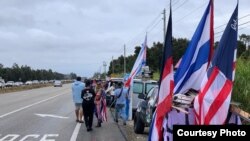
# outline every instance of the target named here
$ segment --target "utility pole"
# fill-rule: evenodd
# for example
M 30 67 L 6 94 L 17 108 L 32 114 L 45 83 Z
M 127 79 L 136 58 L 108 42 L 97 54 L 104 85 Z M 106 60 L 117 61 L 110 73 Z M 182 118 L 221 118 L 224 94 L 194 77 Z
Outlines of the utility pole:
M 165 36 L 166 32 L 166 9 L 164 8 L 162 15 L 163 13 L 163 45 L 164 43 L 165 38 L 166 34 Z
M 113 56 L 112 57 L 112 74 L 114 74 L 114 67 Z
M 107 65 L 105 61 L 103 61 L 104 71 L 104 75 L 106 80 L 106 67 Z
M 162 12 L 163 16 L 163 19 L 162 17 L 163 21 L 163 41 L 162 46 L 163 44 L 162 49 L 162 54 L 164 51 L 165 42 L 166 30 L 166 10 L 164 7 L 163 14 Z M 159 66 L 162 66 L 161 61 L 160 62 Z M 159 57 L 159 60 L 161 60 L 163 59 Z M 158 69 L 161 70 L 161 67 Z M 162 55 L 162 57 L 163 57 L 163 56 Z
M 124 76 L 126 73 L 126 45 L 124 43 Z

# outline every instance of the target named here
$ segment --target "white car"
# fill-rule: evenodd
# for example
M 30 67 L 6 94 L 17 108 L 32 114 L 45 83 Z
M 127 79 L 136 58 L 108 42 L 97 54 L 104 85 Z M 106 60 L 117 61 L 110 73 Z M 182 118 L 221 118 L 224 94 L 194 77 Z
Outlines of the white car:
M 143 81 L 140 79 L 134 79 L 133 83 L 133 87 L 132 91 L 129 92 L 132 93 L 132 105 L 133 113 L 136 111 L 138 104 L 143 100 L 139 98 L 138 97 L 139 94 L 143 94 L 145 97 L 151 89 L 152 88 L 158 85 L 157 81 L 153 80 L 149 80 Z
M 32 81 L 27 81 L 26 80 L 25 85 L 32 85 Z
M 14 85 L 14 81 L 9 81 L 4 85 L 7 87 L 13 87 Z
M 62 81 L 58 80 L 55 80 L 54 83 L 54 87 L 62 87 Z
M 2 81 L 0 81 L 0 88 L 4 88 L 5 87 L 5 83 Z

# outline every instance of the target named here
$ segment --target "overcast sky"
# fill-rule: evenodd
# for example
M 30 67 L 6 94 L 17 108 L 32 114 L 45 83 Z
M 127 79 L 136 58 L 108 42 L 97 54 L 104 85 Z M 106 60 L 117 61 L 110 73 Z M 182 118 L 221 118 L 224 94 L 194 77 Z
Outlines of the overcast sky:
M 103 64 L 104 60 L 109 65 L 113 55 L 116 58 L 123 54 L 123 47 L 126 43 L 127 55 L 133 54 L 135 46 L 139 45 L 143 42 L 146 32 L 148 32 L 148 44 L 151 48 L 152 42 L 163 41 L 163 33 L 162 10 L 166 8 L 168 20 L 169 0 L 0 0 L 0 63 L 6 67 L 10 67 L 15 63 L 22 65 L 28 65 L 35 69 L 50 69 L 62 73 L 67 73 L 74 72 L 78 75 L 85 76 L 92 76 L 94 72 L 104 72 Z M 173 0 L 173 16 L 173 37 L 191 38 L 204 12 L 209 0 Z M 237 0 L 215 0 L 214 4 L 215 8 L 214 12 L 215 20 L 215 33 L 224 30 L 225 26 L 217 28 L 216 27 L 227 23 L 236 5 Z M 239 30 L 239 34 L 244 33 L 250 35 L 250 18 L 250 0 L 239 0 L 239 18 L 243 17 L 239 22 Z M 215 40 L 219 40 L 222 33 L 215 34 Z

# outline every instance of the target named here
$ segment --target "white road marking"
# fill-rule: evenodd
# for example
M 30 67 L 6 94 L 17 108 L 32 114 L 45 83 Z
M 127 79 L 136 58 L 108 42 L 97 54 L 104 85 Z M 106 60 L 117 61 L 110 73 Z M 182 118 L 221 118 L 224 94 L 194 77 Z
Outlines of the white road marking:
M 2 115 L 1 114 L 0 118 L 2 118 L 9 115 L 20 111 L 28 108 L 33 106 L 47 101 L 62 95 L 64 94 L 60 94 L 55 96 L 54 96 L 47 99 L 42 100 L 37 102 L 23 107 L 18 109 Z
M 66 119 L 70 117 L 56 116 L 58 115 L 45 114 L 34 114 L 41 117 L 48 117 L 57 118 Z
M 25 135 L 23 138 L 21 135 L 17 134 L 7 134 L 9 135 L 5 135 L 2 139 L 1 137 L 0 141 L 16 141 L 17 138 L 21 138 L 17 141 L 23 141 L 30 140 L 28 141 L 32 140 L 31 138 L 39 140 L 37 139 L 41 138 L 40 139 L 39 141 L 54 141 L 57 139 L 55 138 L 59 136 L 59 134 L 47 134 L 41 135 L 37 134 L 33 134 Z
M 70 141 L 76 141 L 78 135 L 81 125 L 82 124 L 78 123 L 77 124 L 75 128 L 71 137 Z

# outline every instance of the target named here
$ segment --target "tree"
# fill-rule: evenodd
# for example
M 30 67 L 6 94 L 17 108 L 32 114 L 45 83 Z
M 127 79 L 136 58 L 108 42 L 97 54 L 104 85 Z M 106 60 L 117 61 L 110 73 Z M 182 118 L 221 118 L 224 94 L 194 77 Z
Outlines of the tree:
M 76 79 L 77 77 L 77 75 L 75 73 L 71 72 L 70 75 L 71 80 L 72 79 Z
M 245 34 L 242 34 L 239 36 L 240 40 L 241 41 L 242 41 L 246 47 L 246 50 L 248 50 L 247 43 L 248 43 L 250 39 L 247 39 L 250 37 Z

